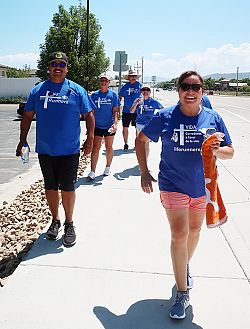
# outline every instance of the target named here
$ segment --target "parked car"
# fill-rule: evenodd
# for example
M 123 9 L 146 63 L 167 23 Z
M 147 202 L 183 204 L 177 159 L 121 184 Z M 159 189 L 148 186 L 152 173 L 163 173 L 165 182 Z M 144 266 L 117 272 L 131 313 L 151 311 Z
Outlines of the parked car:
M 156 88 L 156 92 L 159 92 L 160 91 L 159 88 Z

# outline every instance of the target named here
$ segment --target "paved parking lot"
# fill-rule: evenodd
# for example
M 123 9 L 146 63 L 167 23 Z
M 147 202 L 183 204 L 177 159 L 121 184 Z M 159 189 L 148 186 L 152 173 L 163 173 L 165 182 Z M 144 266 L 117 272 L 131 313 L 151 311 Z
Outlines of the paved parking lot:
M 31 148 L 30 161 L 28 164 L 23 165 L 20 159 L 14 155 L 19 138 L 20 126 L 20 122 L 16 113 L 17 105 L 13 104 L 0 104 L 0 165 L 0 184 L 6 183 L 10 181 L 20 174 L 25 172 L 37 163 L 37 157 L 34 152 L 35 140 L 35 122 L 32 122 L 32 124 L 28 138 L 29 143 Z

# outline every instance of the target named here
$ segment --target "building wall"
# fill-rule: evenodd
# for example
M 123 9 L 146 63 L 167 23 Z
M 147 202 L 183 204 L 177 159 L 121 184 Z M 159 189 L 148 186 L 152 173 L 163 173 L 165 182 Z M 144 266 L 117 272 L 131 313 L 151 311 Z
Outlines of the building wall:
M 31 89 L 35 86 L 36 83 L 40 81 L 40 79 L 38 78 L 1 78 L 0 81 L 0 97 L 3 98 L 18 97 L 18 96 L 27 98 L 29 94 Z

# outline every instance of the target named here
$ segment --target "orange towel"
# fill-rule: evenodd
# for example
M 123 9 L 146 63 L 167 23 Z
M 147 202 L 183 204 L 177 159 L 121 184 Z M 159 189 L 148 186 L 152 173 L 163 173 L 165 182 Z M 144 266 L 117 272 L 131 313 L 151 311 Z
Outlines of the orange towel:
M 218 132 L 208 137 L 203 143 L 202 146 L 202 155 L 204 170 L 206 190 L 206 200 L 207 204 L 206 209 L 206 223 L 208 228 L 218 227 L 227 221 L 227 216 L 226 211 L 220 192 L 217 181 L 218 173 L 216 163 L 216 159 L 210 146 L 215 140 L 223 141 L 224 133 Z

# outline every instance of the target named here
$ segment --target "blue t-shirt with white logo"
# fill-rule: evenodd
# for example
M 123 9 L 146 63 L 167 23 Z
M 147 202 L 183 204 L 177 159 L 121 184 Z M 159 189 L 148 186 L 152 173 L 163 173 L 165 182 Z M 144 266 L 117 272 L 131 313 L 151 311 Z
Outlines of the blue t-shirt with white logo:
M 117 93 L 115 91 L 108 89 L 108 91 L 104 93 L 102 93 L 100 89 L 96 91 L 91 94 L 91 98 L 95 105 L 95 110 L 94 114 L 95 118 L 95 125 L 97 128 L 104 129 L 108 129 L 113 125 L 114 121 L 113 111 L 113 107 L 118 107 L 120 104 Z
M 35 111 L 36 115 L 36 152 L 40 154 L 47 154 L 51 156 L 58 156 L 76 154 L 80 152 L 80 114 L 86 114 L 94 109 L 94 105 L 85 89 L 72 81 L 66 79 L 60 83 L 55 83 L 50 80 L 47 80 L 39 84 L 32 89 L 26 104 L 25 107 L 25 111 Z
M 144 99 L 142 103 L 137 105 L 136 110 L 137 117 L 136 118 L 136 123 L 138 124 L 145 125 L 148 123 L 155 113 L 155 112 L 163 107 L 158 101 L 150 97 L 146 100 Z M 136 99 L 134 103 L 138 100 Z
M 216 111 L 203 107 L 201 112 L 197 115 L 193 117 L 184 115 L 181 111 L 178 103 L 177 105 L 161 110 L 155 114 L 149 123 L 142 130 L 145 135 L 150 139 L 156 143 L 161 136 L 162 146 L 161 157 L 158 180 L 160 190 L 164 191 L 184 193 L 194 198 L 204 196 L 205 194 L 205 183 L 203 165 L 201 153 L 201 149 L 204 137 L 207 133 L 211 134 L 217 131 L 225 134 L 224 141 L 220 144 L 223 146 L 232 144 L 231 139 L 222 118 Z
M 136 98 L 137 99 L 140 95 L 141 83 L 138 81 L 136 81 L 136 82 L 132 84 L 129 82 L 122 86 L 121 90 L 120 88 L 119 96 L 124 97 L 124 103 L 123 112 L 126 113 L 130 113 L 130 109 L 132 106 Z

